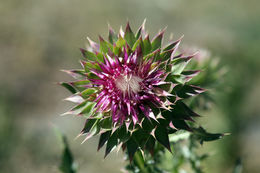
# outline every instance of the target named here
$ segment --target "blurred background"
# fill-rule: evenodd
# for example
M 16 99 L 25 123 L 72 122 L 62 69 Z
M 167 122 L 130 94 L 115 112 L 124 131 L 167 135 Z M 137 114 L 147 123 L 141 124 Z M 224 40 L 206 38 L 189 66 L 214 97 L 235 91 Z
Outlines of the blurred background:
M 58 168 L 62 151 L 60 143 L 54 133 L 53 126 L 57 127 L 67 135 L 70 146 L 80 169 L 79 173 L 95 173 L 102 172 L 111 173 L 120 172 L 119 170 L 124 164 L 121 153 L 114 153 L 103 159 L 104 151 L 96 152 L 97 144 L 97 138 L 92 139 L 81 145 L 81 139 L 74 140 L 84 123 L 83 118 L 70 116 L 62 117 L 60 115 L 73 105 L 62 100 L 71 94 L 63 88 L 54 83 L 58 81 L 67 81 L 71 79 L 59 69 L 78 68 L 81 57 L 79 47 L 85 47 L 87 36 L 98 42 L 98 33 L 106 38 L 108 22 L 117 32 L 121 24 L 125 27 L 127 19 L 131 22 L 132 29 L 136 30 L 146 17 L 147 21 L 146 27 L 152 35 L 162 28 L 168 25 L 166 37 L 173 33 L 175 39 L 184 34 L 183 45 L 208 49 L 213 57 L 219 57 L 222 65 L 228 68 L 225 78 L 225 88 L 216 98 L 216 104 L 208 111 L 204 112 L 199 122 L 210 132 L 228 132 L 232 134 L 217 142 L 206 143 L 202 146 L 201 150 L 212 154 L 203 165 L 205 172 L 216 173 L 231 173 L 237 158 L 242 158 L 245 173 L 257 173 L 260 169 L 259 149 L 260 139 L 260 56 L 260 20 L 260 0 L 221 0 L 217 1 L 197 0 L 129 0 L 73 0 L 2 0 L 0 4 L 0 172 L 7 173 L 44 173 L 48 172 L 53 173 L 59 172 Z

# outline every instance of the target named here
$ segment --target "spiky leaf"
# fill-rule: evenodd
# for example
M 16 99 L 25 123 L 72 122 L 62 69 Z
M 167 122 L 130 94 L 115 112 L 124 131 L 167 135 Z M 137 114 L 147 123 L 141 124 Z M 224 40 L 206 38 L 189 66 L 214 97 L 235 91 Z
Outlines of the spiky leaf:
M 166 128 L 160 125 L 159 124 L 155 130 L 155 134 L 154 132 L 156 138 L 158 141 L 160 143 L 165 147 L 171 152 L 171 150 L 169 140 L 168 133 Z

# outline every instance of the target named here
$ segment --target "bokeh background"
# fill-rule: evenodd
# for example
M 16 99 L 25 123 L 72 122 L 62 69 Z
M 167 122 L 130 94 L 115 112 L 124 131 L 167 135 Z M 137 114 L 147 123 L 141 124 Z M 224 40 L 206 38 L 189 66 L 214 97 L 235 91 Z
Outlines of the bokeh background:
M 260 4 L 259 0 L 220 0 L 216 1 L 200 0 L 96 0 L 1 0 L 0 5 L 0 172 L 7 173 L 47 173 L 59 173 L 58 168 L 62 151 L 60 142 L 55 135 L 53 127 L 57 127 L 67 135 L 73 153 L 78 164 L 80 173 L 98 173 L 102 172 L 111 173 L 119 172 L 124 163 L 120 152 L 109 155 L 107 159 L 103 159 L 103 151 L 96 153 L 97 139 L 93 139 L 81 145 L 81 139 L 74 140 L 84 123 L 82 118 L 69 116 L 65 117 L 58 116 L 69 109 L 72 105 L 61 100 L 70 95 L 66 90 L 55 84 L 55 82 L 70 80 L 68 76 L 58 70 L 63 69 L 68 69 L 81 67 L 78 62 L 81 57 L 79 47 L 85 47 L 87 36 L 98 42 L 98 34 L 107 37 L 107 23 L 111 24 L 116 31 L 129 20 L 133 29 L 137 28 L 146 17 L 147 21 L 146 27 L 152 35 L 161 28 L 168 26 L 166 37 L 172 33 L 176 39 L 181 35 L 185 35 L 183 42 L 186 46 L 198 47 L 209 50 L 213 57 L 219 57 L 222 65 L 228 68 L 228 72 L 225 76 L 225 88 L 216 98 L 216 103 L 210 110 L 205 112 L 199 123 L 203 124 L 205 128 L 212 132 L 228 132 L 232 134 L 217 142 L 205 143 L 202 147 L 202 151 L 211 153 L 209 159 L 203 164 L 205 172 L 216 173 L 231 173 L 237 158 L 242 158 L 245 173 L 257 173 L 260 169 L 260 115 L 260 56 Z

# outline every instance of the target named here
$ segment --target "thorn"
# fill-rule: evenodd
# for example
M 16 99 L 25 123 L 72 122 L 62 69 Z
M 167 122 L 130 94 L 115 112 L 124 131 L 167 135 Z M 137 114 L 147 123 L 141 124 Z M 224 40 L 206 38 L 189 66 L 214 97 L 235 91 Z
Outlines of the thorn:
M 86 136 L 86 138 L 80 143 L 83 144 L 84 143 L 93 136 L 91 133 Z
M 107 21 L 108 28 L 109 30 L 112 29 L 112 28 L 109 22 Z
M 124 32 L 122 28 L 122 26 L 120 26 L 119 35 L 120 36 L 123 38 L 124 38 Z
M 125 32 L 129 31 L 130 33 L 131 31 L 131 29 L 129 21 L 127 21 L 126 28 L 125 27 Z
M 74 139 L 75 140 L 76 140 L 81 136 L 84 134 L 82 132 L 78 134 Z
M 150 132 L 150 136 L 151 134 L 156 140 L 155 133 L 155 129 L 154 129 Z
M 66 112 L 60 115 L 60 116 L 64 116 L 72 114 L 71 113 L 71 111 L 67 111 L 69 112 Z
M 142 26 L 142 29 L 145 30 L 146 18 L 145 18 L 141 26 Z
M 83 56 L 85 57 L 85 54 L 86 50 L 82 48 L 79 48 Z
M 179 130 L 173 125 L 172 121 L 169 123 L 169 125 L 172 129 Z
M 96 42 L 92 41 L 88 36 L 87 39 L 91 48 L 95 51 L 98 51 L 99 50 L 99 46 Z
M 100 42 L 104 42 L 104 38 L 103 40 L 102 36 L 99 35 L 99 38 Z

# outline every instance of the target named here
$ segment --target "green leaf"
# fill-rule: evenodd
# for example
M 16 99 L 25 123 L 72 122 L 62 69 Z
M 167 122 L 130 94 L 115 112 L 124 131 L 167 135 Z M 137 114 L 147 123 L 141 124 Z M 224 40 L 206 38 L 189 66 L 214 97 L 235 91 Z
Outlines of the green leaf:
M 135 36 L 137 40 L 139 38 L 144 30 L 146 21 L 145 19 L 142 24 L 139 28 L 136 33 L 136 36 Z
M 166 91 L 167 92 L 171 92 L 172 91 L 174 87 L 173 83 L 169 82 L 167 82 L 167 83 L 159 85 L 157 86 L 160 88 Z
M 184 102 L 180 101 L 179 101 L 174 105 L 178 107 L 175 109 L 182 110 L 183 113 L 189 116 L 194 117 L 199 117 L 200 115 L 191 110 Z
M 97 58 L 98 58 L 100 62 L 104 62 L 104 58 L 103 53 L 99 52 L 98 54 L 97 52 Z M 112 48 L 111 50 L 113 50 Z M 99 66 L 99 68 L 100 68 L 100 67 Z
M 96 53 L 95 55 L 94 53 L 89 51 L 82 48 L 80 48 L 81 53 L 82 53 L 85 58 L 92 61 L 96 61 L 97 59 Z
M 82 142 L 82 144 L 92 137 L 98 134 L 99 134 L 99 133 L 101 129 L 98 125 L 97 127 L 97 120 L 91 127 L 90 129 L 89 127 L 89 131 L 85 138 Z M 83 133 L 79 134 L 79 136 L 81 136 L 85 133 L 81 132 Z
M 154 137 L 150 135 L 145 145 L 145 149 L 149 151 L 152 156 L 154 153 L 155 141 Z
M 108 118 L 103 118 L 100 122 L 100 126 L 104 129 L 111 129 L 112 127 L 112 118 L 110 117 L 106 117 Z
M 87 74 L 87 78 L 90 79 L 100 79 L 97 75 L 91 72 Z
M 144 60 L 147 60 L 151 58 L 154 58 L 154 60 L 158 59 L 160 56 L 160 49 L 158 49 L 148 54 L 144 57 Z
M 165 147 L 171 152 L 171 150 L 169 140 L 167 129 L 163 127 L 160 125 L 159 124 L 155 130 L 155 137 L 158 141 L 160 143 Z
M 79 81 L 70 82 L 71 86 L 72 84 L 73 86 L 79 88 L 77 87 L 83 86 L 91 83 L 90 82 L 89 80 L 77 80 Z
M 110 137 L 108 140 L 106 147 L 105 156 L 103 157 L 105 157 L 111 152 L 113 148 L 117 146 L 118 142 L 118 138 L 117 129 Z
M 57 129 L 55 129 L 57 136 L 61 138 L 63 147 L 63 154 L 62 152 L 61 162 L 59 168 L 61 172 L 66 173 L 76 173 L 76 164 L 75 164 L 73 156 L 68 144 L 66 136 L 63 134 Z
M 87 98 L 91 95 L 95 93 L 96 91 L 97 93 L 97 90 L 93 88 L 89 88 L 81 92 L 81 96 L 86 99 Z
M 73 163 L 74 163 L 72 154 L 71 153 L 69 149 L 69 148 L 66 147 L 63 152 L 62 157 L 62 163 L 60 165 L 60 170 L 64 173 L 76 173 L 76 169 Z
M 112 50 L 113 50 L 113 46 L 109 43 L 104 40 L 101 36 L 99 36 L 100 44 L 100 51 L 106 54 L 106 52 L 107 54 L 109 49 Z
M 171 53 L 172 55 L 173 50 L 167 50 L 160 53 L 160 59 L 158 60 L 164 61 L 169 60 L 171 57 Z
M 152 45 L 152 51 L 153 51 L 157 49 L 161 48 L 163 35 L 164 35 L 164 31 L 161 32 L 157 34 L 159 35 L 155 36 L 155 37 L 152 42 L 151 47 Z
M 143 42 L 141 36 L 134 44 L 132 48 L 133 51 L 135 51 L 138 46 L 142 46 L 141 47 L 143 46 Z
M 173 64 L 171 69 L 171 73 L 175 75 L 180 75 L 181 73 L 184 69 L 188 63 L 188 59 L 184 58 L 180 57 L 182 58 L 177 58 L 172 61 L 172 65 Z
M 123 143 L 127 141 L 128 140 L 130 136 L 130 132 L 128 132 L 125 124 L 123 124 L 123 125 L 119 127 L 118 132 L 118 137 L 120 140 L 120 142 L 124 142 Z
M 138 146 L 134 139 L 132 138 L 130 138 L 126 143 L 127 150 L 130 162 L 133 160 L 134 155 L 138 148 Z
M 138 128 L 138 129 L 134 131 L 132 135 L 135 140 L 135 141 L 141 149 L 144 149 L 144 147 L 150 135 L 149 133 L 145 132 L 142 128 Z
M 130 47 L 132 48 L 136 40 L 135 37 L 134 33 L 133 33 L 129 24 L 129 21 L 126 26 L 124 37 Z
M 177 101 L 173 106 L 173 109 L 170 111 L 165 111 L 162 113 L 165 118 L 168 119 L 173 120 L 171 121 L 180 120 L 184 120 L 195 121 L 191 118 L 196 117 L 200 116 L 194 112 L 187 106 L 182 102 L 181 101 Z
M 79 113 L 85 117 L 85 118 L 89 118 L 93 113 L 94 108 L 96 104 L 95 102 L 88 102 L 82 111 L 82 112 Z
M 183 98 L 187 98 L 197 95 L 206 91 L 205 89 L 195 86 L 191 85 L 180 85 L 176 86 L 173 90 L 175 90 L 176 93 L 179 97 Z
M 167 80 L 169 80 L 173 83 L 178 83 L 184 85 L 187 81 L 187 76 L 183 75 L 179 74 L 181 75 L 176 75 L 170 74 L 167 78 Z
M 142 31 L 142 26 L 141 26 L 136 33 L 135 37 L 136 39 L 136 40 L 140 38 Z
M 194 77 L 198 74 L 199 74 L 200 71 L 198 70 L 194 70 L 196 71 L 182 71 L 181 74 L 175 74 L 173 73 L 167 76 L 167 81 L 170 81 L 174 83 L 179 83 L 184 85 L 186 83 L 193 79 L 193 77 Z M 198 84 L 200 84 L 199 82 Z
M 61 115 L 78 115 L 79 114 L 84 110 L 87 103 L 87 101 L 85 101 L 81 103 L 72 108 L 71 110 Z
M 99 140 L 98 149 L 96 150 L 100 150 L 108 140 L 111 134 L 111 130 L 109 131 L 107 131 L 101 134 Z
M 84 127 L 81 132 L 83 134 L 85 134 L 91 131 L 91 130 L 96 124 L 98 120 L 96 119 L 87 119 L 85 123 Z
M 174 48 L 176 50 L 178 47 L 183 37 L 182 35 L 179 39 L 171 43 L 162 50 L 166 51 Z
M 153 129 L 154 129 L 156 124 L 155 123 L 151 123 L 153 122 L 147 118 L 145 118 L 142 123 L 142 127 L 145 132 L 149 134 L 150 134 Z
M 143 55 L 144 56 L 150 53 L 150 52 L 152 48 L 151 41 L 150 43 L 149 36 L 147 36 L 143 41 L 143 45 L 142 49 Z
M 192 130 L 184 120 L 175 119 L 171 121 L 173 122 L 172 123 L 174 126 L 175 127 L 178 129 L 184 129 L 182 130 L 192 131 Z
M 203 128 L 201 127 L 197 128 L 194 128 L 192 129 L 194 133 L 193 134 L 194 137 L 198 140 L 199 140 L 202 145 L 204 141 L 211 141 L 216 140 L 221 138 L 226 134 L 215 133 L 211 133 L 205 132 L 207 131 Z
M 67 89 L 73 94 L 75 94 L 77 91 L 73 86 L 69 84 L 64 82 L 60 82 L 59 84 Z
M 125 45 L 126 42 L 120 35 L 116 43 L 116 47 L 121 48 Z
M 182 73 L 183 75 L 193 77 L 199 74 L 200 72 L 200 70 L 190 70 L 186 71 L 183 71 Z
M 116 42 L 118 38 L 113 29 L 109 26 L 109 34 L 108 38 L 110 43 L 112 44 Z
M 103 115 L 101 112 L 97 112 L 95 110 L 92 116 L 93 118 L 100 119 L 104 116 Z
M 84 68 L 87 73 L 88 71 L 89 73 L 90 69 L 95 69 L 100 70 L 100 68 L 96 63 L 94 64 L 90 62 L 84 62 Z

